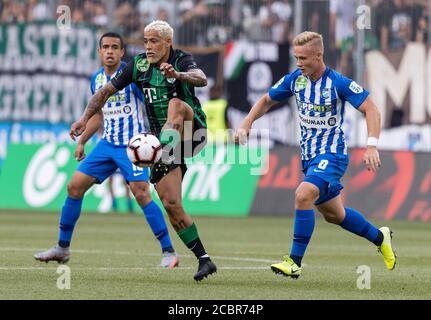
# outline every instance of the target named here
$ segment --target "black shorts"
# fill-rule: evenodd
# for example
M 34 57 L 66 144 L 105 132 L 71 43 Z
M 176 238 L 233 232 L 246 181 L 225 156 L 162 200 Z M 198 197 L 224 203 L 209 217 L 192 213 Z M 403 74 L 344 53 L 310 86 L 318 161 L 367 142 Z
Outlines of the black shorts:
M 179 144 L 174 152 L 175 159 L 173 163 L 168 165 L 157 163 L 151 168 L 150 182 L 155 185 L 165 176 L 170 172 L 177 168 L 177 167 L 181 167 L 183 179 L 187 169 L 185 162 L 185 158 L 190 158 L 198 154 L 205 146 L 207 142 L 207 129 L 201 122 L 194 118 L 193 125 L 193 139 L 191 140 L 183 141 Z M 160 166 L 165 166 L 161 171 Z

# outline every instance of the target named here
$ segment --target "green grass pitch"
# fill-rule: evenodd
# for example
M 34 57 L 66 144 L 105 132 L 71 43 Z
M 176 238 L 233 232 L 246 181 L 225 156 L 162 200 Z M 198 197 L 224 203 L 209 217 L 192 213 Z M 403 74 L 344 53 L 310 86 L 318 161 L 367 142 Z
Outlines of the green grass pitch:
M 291 218 L 241 218 L 195 217 L 200 235 L 207 250 L 219 268 L 218 273 L 199 283 L 192 280 L 198 264 L 170 227 L 171 238 L 180 257 L 180 267 L 173 270 L 162 270 L 157 267 L 161 257 L 160 249 L 144 218 L 139 215 L 100 215 L 83 213 L 76 228 L 72 245 L 72 256 L 68 265 L 71 269 L 71 289 L 60 291 L 57 287 L 57 263 L 41 263 L 33 260 L 33 254 L 39 250 L 48 248 L 56 243 L 59 215 L 51 213 L 2 212 L 0 215 L 0 299 L 161 299 L 166 300 L 189 299 L 289 300 L 296 299 L 431 299 L 431 225 L 426 223 L 399 221 L 385 222 L 375 222 L 377 226 L 388 225 L 394 230 L 394 247 L 398 256 L 397 265 L 394 271 L 386 270 L 381 256 L 372 244 L 318 218 L 308 251 L 303 261 L 304 265 L 302 276 L 295 280 L 276 275 L 269 268 L 271 263 L 280 261 L 282 256 L 290 251 L 293 227 Z M 361 274 L 357 273 L 357 268 L 362 265 L 370 266 L 370 289 L 357 289 L 357 281 Z

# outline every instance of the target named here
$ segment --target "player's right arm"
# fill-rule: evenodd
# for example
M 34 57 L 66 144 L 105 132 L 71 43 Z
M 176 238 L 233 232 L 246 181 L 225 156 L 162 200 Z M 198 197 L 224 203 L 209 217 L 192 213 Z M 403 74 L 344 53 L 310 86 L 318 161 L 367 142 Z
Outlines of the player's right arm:
M 253 123 L 262 116 L 269 111 L 272 106 L 283 100 L 288 98 L 293 95 L 291 85 L 292 87 L 292 77 L 290 73 L 277 82 L 271 89 L 254 104 L 249 113 L 245 118 L 242 123 L 240 127 L 236 130 L 235 137 L 235 143 L 245 144 Z
M 248 136 L 253 123 L 258 119 L 264 115 L 274 105 L 279 102 L 272 100 L 268 93 L 267 93 L 258 100 L 251 109 L 248 115 L 246 116 L 241 125 L 237 130 L 235 136 L 235 143 L 245 144 L 246 140 Z
M 86 129 L 87 123 L 92 116 L 102 109 L 109 97 L 133 82 L 133 76 L 135 60 L 133 59 L 110 81 L 95 93 L 91 98 L 84 112 L 84 113 L 78 121 L 72 124 L 71 128 L 70 133 L 72 140 L 81 135 Z
M 119 90 L 113 86 L 110 81 L 106 85 L 99 90 L 93 95 L 88 103 L 86 108 L 83 114 L 80 119 L 72 124 L 70 132 L 70 137 L 74 140 L 84 132 L 85 132 L 87 124 L 90 118 L 102 109 L 104 105 L 109 98 Z
M 85 157 L 85 145 L 92 136 L 100 129 L 103 124 L 103 112 L 99 111 L 89 119 L 85 130 L 80 137 L 79 141 L 75 150 L 75 154 L 74 155 L 76 160 L 79 161 L 83 160 Z

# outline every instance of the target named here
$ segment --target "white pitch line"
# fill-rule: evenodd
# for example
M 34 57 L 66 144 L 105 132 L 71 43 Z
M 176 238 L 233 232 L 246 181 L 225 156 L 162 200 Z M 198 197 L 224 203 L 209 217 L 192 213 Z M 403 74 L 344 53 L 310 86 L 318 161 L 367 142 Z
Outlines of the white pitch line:
M 160 256 L 160 253 L 141 253 L 125 251 L 114 251 L 88 250 L 74 249 L 71 251 L 77 253 L 92 254 L 96 254 L 119 255 L 132 255 L 153 256 Z M 250 262 L 269 263 L 274 263 L 277 261 L 266 259 L 257 258 L 237 257 L 215 256 L 210 256 L 215 259 L 234 261 Z M 22 248 L 4 247 L 0 247 L 0 251 L 4 251 L 31 252 L 37 253 L 36 252 L 44 250 L 39 248 Z M 182 254 L 178 257 L 188 258 L 193 256 L 185 254 L 185 255 Z
M 88 271 L 137 271 L 154 270 L 158 270 L 162 271 L 166 269 L 158 267 L 70 267 L 71 271 L 77 270 Z M 50 271 L 57 270 L 57 268 L 49 267 L 43 268 L 45 267 L 12 267 L 0 266 L 0 271 L 44 271 Z M 242 267 L 224 266 L 217 269 L 226 270 L 266 270 L 270 267 Z M 186 270 L 195 269 L 194 267 L 177 267 L 176 269 Z

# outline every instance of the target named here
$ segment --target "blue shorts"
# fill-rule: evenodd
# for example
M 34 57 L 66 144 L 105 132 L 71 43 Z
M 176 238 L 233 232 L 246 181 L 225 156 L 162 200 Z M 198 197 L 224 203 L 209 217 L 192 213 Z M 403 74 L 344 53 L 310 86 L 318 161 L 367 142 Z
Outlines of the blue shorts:
M 101 183 L 115 172 L 119 168 L 121 173 L 127 182 L 136 181 L 143 181 L 148 182 L 149 176 L 149 168 L 140 168 L 132 164 L 132 162 L 128 159 L 125 146 L 116 146 L 109 143 L 106 140 L 102 139 L 80 164 L 76 170 L 85 174 L 96 178 L 99 181 L 96 183 Z
M 304 181 L 314 184 L 320 189 L 320 197 L 315 203 L 316 206 L 334 198 L 340 194 L 340 190 L 344 188 L 340 181 L 347 168 L 349 160 L 348 155 L 338 154 L 321 154 L 310 160 L 302 160 L 303 173 L 305 174 Z

